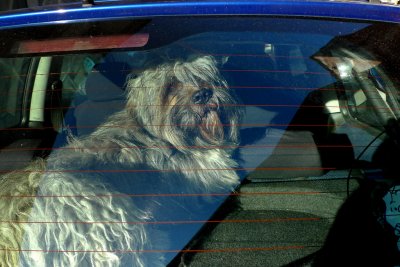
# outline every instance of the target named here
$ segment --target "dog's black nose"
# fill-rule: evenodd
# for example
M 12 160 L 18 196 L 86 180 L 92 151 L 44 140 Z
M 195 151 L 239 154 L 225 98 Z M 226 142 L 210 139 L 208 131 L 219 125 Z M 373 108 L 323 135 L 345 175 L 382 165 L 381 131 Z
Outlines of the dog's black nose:
M 200 90 L 193 94 L 192 99 L 193 103 L 196 104 L 206 104 L 213 95 L 213 91 L 212 90 L 207 88 L 204 88 Z

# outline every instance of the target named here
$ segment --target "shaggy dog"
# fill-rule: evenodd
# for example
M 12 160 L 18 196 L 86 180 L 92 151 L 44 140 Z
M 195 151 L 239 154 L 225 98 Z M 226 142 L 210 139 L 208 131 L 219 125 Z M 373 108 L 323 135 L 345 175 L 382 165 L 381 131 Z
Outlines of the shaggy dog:
M 208 56 L 198 56 L 182 60 L 170 60 L 147 68 L 137 77 L 129 79 L 127 83 L 127 100 L 125 109 L 111 116 L 91 134 L 85 137 L 71 138 L 66 146 L 53 152 L 46 160 L 35 160 L 27 169 L 6 174 L 2 178 L 0 184 L 0 266 L 156 266 L 164 264 L 162 253 L 146 253 L 171 238 L 154 230 L 149 223 L 170 219 L 176 214 L 189 214 L 186 218 L 201 213 L 201 206 L 213 201 L 212 197 L 159 198 L 155 194 L 189 194 L 198 195 L 222 192 L 228 193 L 238 185 L 239 179 L 234 169 L 237 165 L 230 156 L 238 141 L 238 124 L 241 114 L 235 98 L 217 69 L 215 60 Z

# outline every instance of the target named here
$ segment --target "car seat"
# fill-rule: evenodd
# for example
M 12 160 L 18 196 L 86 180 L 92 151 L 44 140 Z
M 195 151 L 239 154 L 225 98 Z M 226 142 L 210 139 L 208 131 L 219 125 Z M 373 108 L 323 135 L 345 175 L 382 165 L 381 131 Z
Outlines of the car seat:
M 75 121 L 76 132 L 78 136 L 87 135 L 94 131 L 99 125 L 105 121 L 107 117 L 120 110 L 125 106 L 124 88 L 126 80 L 126 77 L 129 71 L 129 67 L 126 63 L 118 62 L 104 62 L 94 66 L 87 78 L 85 88 L 86 93 L 85 100 L 76 106 L 73 112 L 73 114 Z

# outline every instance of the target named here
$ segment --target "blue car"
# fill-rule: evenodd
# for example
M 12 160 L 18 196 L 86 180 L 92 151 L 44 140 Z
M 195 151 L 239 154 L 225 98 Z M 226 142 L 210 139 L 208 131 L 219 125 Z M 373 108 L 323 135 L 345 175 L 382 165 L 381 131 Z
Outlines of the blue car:
M 0 96 L 0 266 L 317 266 L 400 266 L 400 179 L 398 168 L 400 161 L 400 52 L 400 9 L 394 5 L 362 2 L 253 0 L 243 1 L 124 1 L 112 0 L 52 1 L 28 0 L 0 3 Z

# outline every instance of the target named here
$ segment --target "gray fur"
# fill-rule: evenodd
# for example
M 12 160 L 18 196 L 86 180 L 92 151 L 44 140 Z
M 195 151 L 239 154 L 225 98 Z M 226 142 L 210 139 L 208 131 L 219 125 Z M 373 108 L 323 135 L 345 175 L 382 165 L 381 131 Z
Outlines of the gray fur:
M 238 165 L 230 156 L 238 141 L 237 125 L 242 113 L 236 106 L 235 98 L 218 71 L 213 57 L 203 56 L 187 61 L 172 61 L 149 67 L 137 77 L 129 80 L 127 86 L 127 103 L 125 109 L 111 116 L 89 136 L 71 139 L 65 149 L 53 152 L 46 161 L 37 159 L 25 171 L 9 173 L 0 180 L 0 211 L 0 266 L 123 266 L 155 266 L 164 264 L 162 256 L 154 258 L 149 263 L 140 251 L 151 248 L 153 242 L 165 242 L 152 238 L 142 223 L 154 218 L 152 207 L 146 207 L 146 202 L 136 203 L 129 198 L 111 196 L 119 193 L 113 186 L 105 182 L 107 174 L 99 172 L 85 172 L 95 166 L 112 166 L 116 169 L 134 169 L 143 166 L 157 172 L 166 170 L 168 174 L 186 187 L 185 192 L 195 192 L 210 193 L 233 190 L 240 181 L 233 169 Z M 203 87 L 211 88 L 214 94 L 207 105 L 192 105 L 191 96 Z M 128 178 L 142 186 L 145 175 L 130 173 Z M 37 197 L 12 197 L 23 195 L 37 195 Z M 112 222 L 108 223 L 88 223 L 84 222 Z M 130 221 L 138 224 L 120 223 Z M 55 223 L 34 223 L 50 221 Z M 103 252 L 93 254 L 94 250 Z

